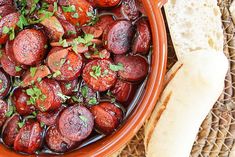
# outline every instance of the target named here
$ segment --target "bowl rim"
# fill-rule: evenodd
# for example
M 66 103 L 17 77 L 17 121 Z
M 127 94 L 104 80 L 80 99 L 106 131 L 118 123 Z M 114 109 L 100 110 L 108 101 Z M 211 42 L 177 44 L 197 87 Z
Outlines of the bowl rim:
M 156 0 L 141 0 L 144 6 L 147 15 L 149 19 L 153 40 L 153 47 L 151 71 L 147 82 L 146 87 L 144 94 L 140 100 L 139 100 L 138 104 L 132 112 L 123 126 L 113 134 L 104 138 L 92 144 L 78 150 L 62 155 L 68 157 L 72 157 L 76 156 L 83 157 L 89 157 L 93 156 L 102 157 L 108 156 L 117 151 L 125 145 L 138 131 L 144 123 L 146 119 L 150 116 L 154 108 L 163 88 L 164 75 L 166 71 L 167 55 L 167 39 L 163 16 L 161 11 L 162 1 Z M 17 154 L 4 146 L 0 147 L 1 152 L 0 156 L 14 156 L 16 157 L 24 155 Z M 52 156 L 50 155 L 37 155 L 39 157 L 48 156 Z M 30 155 L 30 157 L 34 157 L 35 155 Z

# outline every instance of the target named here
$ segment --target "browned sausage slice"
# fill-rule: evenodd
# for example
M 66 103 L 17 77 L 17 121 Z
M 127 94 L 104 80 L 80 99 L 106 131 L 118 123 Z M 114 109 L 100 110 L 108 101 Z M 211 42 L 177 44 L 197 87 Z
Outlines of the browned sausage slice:
M 63 111 L 58 121 L 58 128 L 61 134 L 67 138 L 73 141 L 81 141 L 88 137 L 91 133 L 93 128 L 94 122 L 93 117 L 89 110 L 85 107 L 83 106 L 75 105 L 69 107 Z
M 136 32 L 132 46 L 132 51 L 134 54 L 138 53 L 143 54 L 147 54 L 149 52 L 151 40 L 151 33 L 149 24 L 147 18 L 141 18 L 138 22 L 137 20 L 136 26 L 137 24 L 137 28 Z
M 138 56 L 132 56 L 118 55 L 116 56 L 115 56 L 114 60 L 116 64 L 121 64 L 125 67 L 123 68 L 125 69 L 118 71 L 118 75 L 124 80 L 131 81 L 131 82 L 135 82 L 142 81 L 145 77 L 146 79 L 147 73 L 148 75 L 148 70 L 149 66 L 147 61 L 144 57 Z
M 94 26 L 97 27 L 101 28 L 103 31 L 104 31 L 106 27 L 114 22 L 114 20 L 112 16 L 108 15 L 103 15 L 103 17 L 102 15 Z
M 3 5 L 12 5 L 13 4 L 13 0 L 0 0 L 0 6 Z
M 109 7 L 113 7 L 119 4 L 121 0 L 88 0 L 91 2 L 97 7 L 101 7 L 104 8 Z
M 65 152 L 69 150 L 75 146 L 76 144 L 77 143 L 68 139 L 62 135 L 61 134 L 55 126 L 49 128 L 46 134 L 46 142 L 48 147 L 52 150 L 56 152 Z
M 60 81 L 59 83 L 63 94 L 66 95 L 72 95 L 78 84 L 78 79 L 74 79 L 76 80 L 68 81 Z
M 105 49 L 101 50 L 100 50 L 93 52 L 88 52 L 83 55 L 88 59 L 109 59 L 110 57 L 110 52 L 109 52 Z
M 134 20 L 138 18 L 140 14 L 140 13 L 137 7 L 135 0 L 123 0 L 122 4 L 121 5 L 121 11 L 124 16 L 127 17 L 128 20 Z
M 15 29 L 17 27 L 17 23 L 19 20 L 19 13 L 11 13 L 3 17 L 0 21 L 0 44 L 5 44 L 5 43 L 8 39 L 9 35 L 4 33 L 3 31 L 4 27 L 7 28 Z
M 8 106 L 6 102 L 0 99 L 0 129 L 2 127 L 6 120 L 7 119 L 6 115 L 8 108 Z
M 2 137 L 4 144 L 5 144 L 10 147 L 13 146 L 15 139 L 19 131 L 19 127 L 18 124 L 20 121 L 20 116 L 17 114 L 15 114 L 7 120 L 3 127 L 2 132 Z
M 93 38 L 99 38 L 103 33 L 103 29 L 99 27 L 91 26 L 84 26 L 83 25 L 82 30 L 85 34 L 91 34 L 95 37 Z
M 121 21 L 117 21 L 107 27 L 106 28 L 103 35 L 103 42 L 106 49 L 114 53 L 115 54 L 123 54 L 127 52 L 130 48 L 131 41 L 133 36 L 133 29 L 132 25 L 130 21 L 122 20 Z
M 75 26 L 70 23 L 67 21 L 63 19 L 58 19 L 60 22 L 63 28 L 65 33 L 64 36 L 66 38 L 76 38 L 77 36 L 77 34 Z
M 2 5 L 4 6 L 0 6 L 0 14 L 1 18 L 11 13 L 15 12 L 15 8 L 14 10 L 13 6 L 9 5 Z
M 41 128 L 39 123 L 37 122 L 32 122 L 30 123 L 26 123 L 20 130 L 15 139 L 14 144 L 14 150 L 30 154 L 34 154 L 40 147 L 42 142 L 42 128 Z
M 45 36 L 41 31 L 33 29 L 25 29 L 18 34 L 14 41 L 13 45 L 13 49 L 14 55 L 17 61 L 22 64 L 27 65 L 33 65 L 40 62 L 43 58 L 45 54 L 46 50 L 45 47 L 47 41 Z
M 86 84 L 91 88 L 96 91 L 105 91 L 112 87 L 116 81 L 117 75 L 115 71 L 113 71 L 109 68 L 112 63 L 108 60 L 95 60 L 88 63 L 83 70 L 83 72 L 82 76 Z
M 5 97 L 8 93 L 10 89 L 10 83 L 11 85 L 10 81 L 10 77 L 1 69 L 0 70 L 0 98 L 1 98 Z

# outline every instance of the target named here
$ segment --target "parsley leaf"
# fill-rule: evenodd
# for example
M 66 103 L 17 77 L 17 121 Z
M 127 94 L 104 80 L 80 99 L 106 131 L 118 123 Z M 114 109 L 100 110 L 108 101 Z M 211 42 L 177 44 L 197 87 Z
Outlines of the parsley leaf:
M 118 72 L 116 71 L 124 70 L 124 68 L 123 64 L 119 63 L 117 65 L 111 64 L 110 63 L 109 68 L 113 71 Z
M 5 115 L 7 117 L 11 117 L 11 116 L 14 112 L 14 106 L 10 105 L 9 106 L 8 110 Z
M 23 69 L 19 66 L 15 66 L 15 71 L 17 72 L 19 72 Z
M 82 96 L 86 98 L 88 94 L 88 90 L 89 90 L 87 86 L 83 86 L 81 89 Z
M 30 73 L 32 77 L 34 77 L 36 73 L 37 69 L 36 67 L 30 67 Z
M 96 97 L 92 97 L 88 102 L 88 104 L 93 105 L 97 104 L 97 100 Z
M 90 72 L 90 75 L 96 79 L 99 79 L 97 78 L 101 76 L 101 68 L 98 64 L 98 66 L 93 66 L 92 68 L 92 72 Z
M 3 29 L 3 34 L 8 34 L 9 35 L 9 39 L 12 40 L 15 38 L 15 31 L 13 27 L 10 27 L 10 28 L 6 26 L 4 26 Z
M 18 124 L 19 128 L 21 128 L 25 125 L 25 121 L 20 122 L 16 123 Z
M 65 12 L 75 12 L 76 10 L 75 6 L 74 5 L 71 5 L 67 6 L 62 6 L 62 10 Z

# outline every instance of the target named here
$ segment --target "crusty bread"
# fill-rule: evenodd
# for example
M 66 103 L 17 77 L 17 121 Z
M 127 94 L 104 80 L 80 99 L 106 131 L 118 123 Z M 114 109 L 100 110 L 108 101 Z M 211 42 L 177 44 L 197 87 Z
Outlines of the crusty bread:
M 173 71 L 174 76 L 164 90 L 151 117 L 145 127 L 145 137 L 146 157 L 189 157 L 192 147 L 200 126 L 221 93 L 224 86 L 224 80 L 228 67 L 228 62 L 223 53 L 208 49 L 210 50 L 202 50 L 190 52 L 181 57 L 182 66 L 178 69 L 176 73 Z M 179 67 L 180 63 L 177 63 L 177 67 Z
M 169 0 L 164 7 L 171 36 L 176 52 L 177 57 L 180 61 L 184 54 L 195 50 L 206 49 L 213 49 L 219 52 L 223 52 L 223 32 L 221 18 L 221 14 L 218 6 L 217 5 L 217 0 Z
M 235 1 L 233 1 L 230 6 L 229 8 L 229 12 L 230 11 L 233 22 L 234 24 L 235 22 Z

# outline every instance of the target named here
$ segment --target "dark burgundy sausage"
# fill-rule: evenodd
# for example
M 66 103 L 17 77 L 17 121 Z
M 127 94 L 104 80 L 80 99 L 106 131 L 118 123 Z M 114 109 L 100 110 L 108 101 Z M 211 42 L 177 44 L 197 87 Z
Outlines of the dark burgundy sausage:
M 12 5 L 13 4 L 13 0 L 0 0 L 0 6 L 3 5 Z
M 90 51 L 86 53 L 84 53 L 84 56 L 88 59 L 92 59 L 90 60 L 95 59 L 109 59 L 110 57 L 110 52 L 109 52 L 105 49 L 101 50 L 100 50 L 92 52 Z
M 27 115 L 31 114 L 32 113 L 35 111 L 35 107 L 32 105 L 28 105 L 27 102 L 30 98 L 26 93 L 25 89 L 21 88 L 16 88 L 18 89 L 14 90 L 12 98 L 13 104 L 15 105 L 16 109 L 16 110 L 19 114 L 24 116 Z
M 19 127 L 18 124 L 20 121 L 20 116 L 17 114 L 15 114 L 9 118 L 6 122 L 3 127 L 2 134 L 2 139 L 4 143 L 5 144 L 10 147 L 12 147 L 14 143 L 16 137 L 19 131 Z
M 9 40 L 6 42 L 5 49 L 5 53 L 9 58 L 9 59 L 17 64 L 18 64 L 16 59 L 15 58 L 13 50 L 13 44 L 14 40 Z
M 149 51 L 151 40 L 151 33 L 149 24 L 147 18 L 142 18 L 136 23 L 137 27 L 136 32 L 132 46 L 132 51 L 134 54 L 138 53 L 143 54 L 147 54 Z
M 58 110 L 47 112 L 39 112 L 37 115 L 37 120 L 42 123 L 43 123 L 48 126 L 50 126 L 55 125 L 57 120 L 59 116 L 59 115 L 64 108 L 62 105 Z
M 59 119 L 58 120 L 58 128 L 61 134 L 67 138 L 73 141 L 81 141 L 88 137 L 91 133 L 93 128 L 94 122 L 93 116 L 92 115 L 88 109 L 86 107 L 78 105 L 74 105 L 69 107 L 63 111 Z
M 130 21 L 122 20 L 121 21 L 117 21 L 107 27 L 106 28 L 103 35 L 103 42 L 106 49 L 114 53 L 115 54 L 123 54 L 127 52 L 130 48 L 131 41 L 133 36 L 133 29 L 132 25 Z
M 74 52 L 68 49 L 64 49 L 60 47 L 56 47 L 52 49 L 47 58 L 47 64 L 52 71 L 52 72 L 56 73 L 60 73 L 55 77 L 57 80 L 68 81 L 73 80 L 77 78 L 80 75 L 82 66 L 83 64 L 83 59 L 81 54 L 77 54 Z
M 0 99 L 0 129 L 2 127 L 7 118 L 6 115 L 8 108 L 8 106 L 6 102 Z
M 92 106 L 90 109 L 95 119 L 95 127 L 100 131 L 103 133 L 108 134 L 112 133 L 118 126 L 120 123 L 122 119 L 123 114 L 122 113 L 121 109 L 120 109 L 113 104 L 108 102 L 103 102 L 98 105 Z
M 39 123 L 37 122 L 29 122 L 31 123 L 26 123 L 20 130 L 15 139 L 14 144 L 14 150 L 30 154 L 34 154 L 40 147 L 42 142 L 42 128 L 41 128 Z
M 25 29 L 18 34 L 14 41 L 13 45 L 13 49 L 14 55 L 17 61 L 22 64 L 27 65 L 33 65 L 40 62 L 43 58 L 45 54 L 46 50 L 45 47 L 47 41 L 45 36 L 41 31 L 33 29 Z
M 17 22 L 19 21 L 19 13 L 11 13 L 3 17 L 0 21 L 0 44 L 5 44 L 5 43 L 8 39 L 9 35 L 4 33 L 3 34 L 3 29 L 4 27 L 16 29 L 17 26 Z
M 104 15 L 103 17 L 102 15 L 94 26 L 97 27 L 101 28 L 103 31 L 104 31 L 106 27 L 114 22 L 114 20 L 112 16 L 108 15 Z
M 112 86 L 111 92 L 119 102 L 127 102 L 133 94 L 134 90 L 133 92 L 134 89 L 132 84 L 118 79 L 114 86 L 113 88 Z
M 76 144 L 77 143 L 73 141 L 68 139 L 62 135 L 61 134 L 55 126 L 49 128 L 46 134 L 46 142 L 48 147 L 52 150 L 56 152 L 65 152 L 73 148 Z
M 109 68 L 112 63 L 108 60 L 95 60 L 88 63 L 83 70 L 83 74 L 82 75 L 83 79 L 87 85 L 91 88 L 96 91 L 101 91 L 99 92 L 105 91 L 112 87 L 116 81 L 117 75 L 117 73 Z
M 76 38 L 77 36 L 77 32 L 75 26 L 70 23 L 67 21 L 63 19 L 58 19 L 60 22 L 64 30 L 65 34 L 64 33 L 64 38 Z
M 94 4 L 92 5 L 96 5 L 95 6 L 104 8 L 109 7 L 113 7 L 119 4 L 121 0 L 88 0 L 92 3 Z
M 135 0 L 136 5 L 138 10 L 143 14 L 146 15 L 146 14 L 143 4 L 141 0 Z
M 54 4 L 52 3 L 57 2 L 57 0 L 42 0 L 50 4 Z
M 137 7 L 135 0 L 123 0 L 121 6 L 121 10 L 122 14 L 126 17 L 126 19 L 130 20 L 134 20 L 138 18 L 140 14 L 140 13 Z
M 13 6 L 11 5 L 2 5 L 4 6 L 0 6 L 0 14 L 1 18 L 11 13 L 15 12 L 15 10 Z
M 103 29 L 99 27 L 91 26 L 83 26 L 82 29 L 85 34 L 91 34 L 95 37 L 93 38 L 99 38 L 103 33 Z
M 124 70 L 122 70 L 118 71 L 118 75 L 124 80 L 133 82 L 137 82 L 142 80 L 145 79 L 148 73 L 148 70 L 149 66 L 147 61 L 144 57 L 138 56 L 134 56 L 117 55 L 114 59 L 115 63 L 118 64 L 118 63 L 123 65 L 124 66 Z
M 78 79 L 74 79 L 76 80 L 68 81 L 60 81 L 59 83 L 63 94 L 66 95 L 72 95 L 78 84 Z
M 5 97 L 8 93 L 10 89 L 10 83 L 11 85 L 10 78 L 1 68 L 0 70 L 0 98 L 1 98 Z

